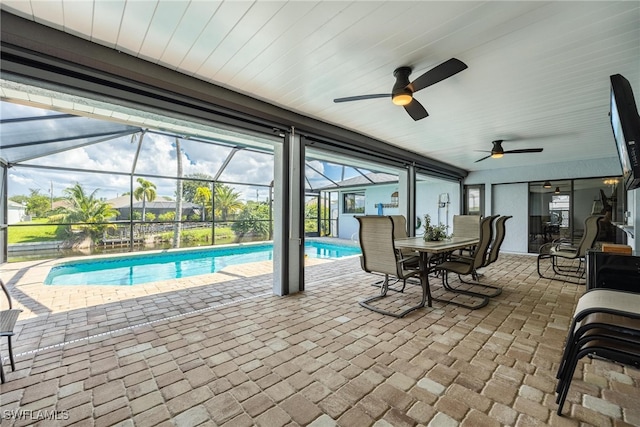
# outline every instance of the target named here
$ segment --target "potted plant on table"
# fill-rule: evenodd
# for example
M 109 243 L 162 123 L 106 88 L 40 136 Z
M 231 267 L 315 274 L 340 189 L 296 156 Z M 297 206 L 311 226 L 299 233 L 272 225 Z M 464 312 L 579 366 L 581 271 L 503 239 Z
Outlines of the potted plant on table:
M 424 235 L 423 237 L 425 241 L 440 241 L 448 238 L 446 231 L 448 227 L 441 223 L 437 225 L 432 225 L 430 215 L 426 214 L 424 217 Z

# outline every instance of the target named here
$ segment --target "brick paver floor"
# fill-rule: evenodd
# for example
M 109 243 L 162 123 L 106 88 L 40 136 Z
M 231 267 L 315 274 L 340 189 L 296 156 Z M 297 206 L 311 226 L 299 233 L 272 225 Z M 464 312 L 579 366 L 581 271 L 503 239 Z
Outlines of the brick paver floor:
M 377 292 L 371 285 L 378 278 L 362 271 L 356 257 L 306 267 L 306 291 L 286 297 L 273 296 L 269 263 L 240 266 L 216 274 L 130 287 L 48 287 L 41 284 L 50 263 L 19 263 L 2 266 L 0 276 L 8 283 L 17 306 L 24 309 L 14 342 L 17 370 L 13 373 L 5 360 L 6 383 L 0 389 L 2 426 L 44 425 L 131 426 L 296 426 L 503 426 L 611 426 L 640 425 L 640 371 L 599 360 L 581 360 L 570 390 L 563 417 L 555 416 L 555 374 L 574 307 L 585 287 L 537 277 L 533 256 L 505 255 L 485 271 L 484 282 L 503 286 L 503 293 L 479 311 L 438 302 L 398 320 L 359 307 L 358 301 Z M 419 288 L 409 284 L 404 294 L 389 293 L 387 307 L 400 309 L 419 299 Z M 434 294 L 444 296 L 436 279 L 431 279 Z M 5 339 L 0 350 L 6 356 Z

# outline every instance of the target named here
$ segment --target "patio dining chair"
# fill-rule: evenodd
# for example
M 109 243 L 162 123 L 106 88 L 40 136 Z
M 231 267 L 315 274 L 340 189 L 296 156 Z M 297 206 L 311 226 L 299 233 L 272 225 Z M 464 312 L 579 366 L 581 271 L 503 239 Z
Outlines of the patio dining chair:
M 12 301 L 8 290 L 2 280 L 0 278 L 0 285 L 4 294 L 8 302 L 8 309 L 0 310 L 0 337 L 6 336 L 8 341 L 8 348 L 9 358 L 12 370 L 15 371 L 15 364 L 12 346 L 12 337 L 14 334 L 14 328 L 19 315 L 23 311 L 20 309 L 12 309 Z M 3 359 L 0 354 L 0 379 L 1 383 L 5 383 L 5 376 L 2 364 Z
M 447 260 L 436 265 L 435 270 L 442 273 L 442 284 L 444 289 L 448 291 L 467 295 L 480 301 L 476 304 L 469 304 L 459 303 L 453 300 L 445 301 L 458 305 L 471 309 L 477 309 L 486 306 L 489 301 L 489 297 L 498 295 L 501 292 L 501 288 L 493 287 L 493 293 L 490 295 L 454 287 L 449 283 L 449 277 L 450 273 L 457 274 L 463 284 L 461 276 L 465 275 L 474 275 L 477 269 L 483 265 L 492 236 L 492 223 L 496 216 L 483 218 L 480 222 L 479 231 L 479 242 L 473 249 L 471 256 L 454 256 Z M 471 285 L 477 285 L 477 283 L 471 283 Z M 488 285 L 480 285 L 486 288 Z M 440 302 L 445 300 L 439 299 Z
M 513 217 L 511 216 L 499 216 L 495 221 L 494 234 L 494 238 L 490 246 L 488 254 L 482 266 L 483 268 L 497 261 L 499 254 L 500 249 L 503 243 L 506 236 L 506 221 Z
M 586 218 L 584 222 L 584 232 L 582 238 L 576 245 L 572 245 L 571 242 L 565 239 L 560 239 L 550 243 L 541 246 L 537 260 L 537 270 L 539 277 L 555 280 L 562 280 L 578 284 L 583 284 L 582 279 L 584 279 L 586 271 L 585 262 L 585 258 L 587 250 L 593 247 L 598 236 L 599 228 L 599 223 L 603 217 L 602 215 L 591 215 Z M 550 259 L 552 270 L 555 276 L 545 276 L 541 271 L 541 260 Z
M 366 299 L 359 302 L 360 305 L 368 309 L 379 313 L 396 317 L 402 317 L 414 310 L 423 307 L 426 301 L 431 307 L 431 297 L 423 270 L 423 265 L 420 257 L 411 255 L 407 257 L 394 246 L 394 220 L 389 216 L 356 216 L 360 226 L 359 233 L 359 241 L 362 253 L 361 258 L 361 268 L 368 273 L 376 273 L 384 275 L 384 279 L 380 287 L 380 294 Z M 395 277 L 402 281 L 415 276 L 419 276 L 422 290 L 421 302 L 400 312 L 393 312 L 376 307 L 370 304 L 386 297 L 389 289 L 389 281 L 391 277 Z
M 466 237 L 475 239 L 479 238 L 480 221 L 483 218 L 479 215 L 454 215 L 452 223 L 453 224 L 452 235 L 456 237 Z M 471 255 L 473 252 L 473 248 L 460 250 L 460 254 L 465 254 Z
M 485 294 L 489 297 L 494 297 L 500 295 L 503 290 L 499 287 L 482 283 L 478 279 L 485 274 L 478 272 L 478 268 L 484 268 L 497 261 L 502 244 L 506 235 L 506 221 L 513 216 L 504 216 L 496 215 L 491 217 L 493 225 L 492 232 L 493 239 L 482 264 L 474 270 L 471 274 L 473 281 L 467 281 L 460 277 L 460 281 L 466 284 L 479 286 L 492 291 L 490 294 Z

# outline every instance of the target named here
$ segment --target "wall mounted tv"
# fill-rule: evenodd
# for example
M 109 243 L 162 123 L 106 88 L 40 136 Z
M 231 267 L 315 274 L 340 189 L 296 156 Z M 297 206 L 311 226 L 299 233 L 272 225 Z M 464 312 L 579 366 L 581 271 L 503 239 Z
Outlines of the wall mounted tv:
M 628 191 L 640 187 L 640 116 L 637 109 L 632 88 L 628 80 L 620 74 L 610 75 L 611 87 L 610 120 L 622 168 L 625 187 Z

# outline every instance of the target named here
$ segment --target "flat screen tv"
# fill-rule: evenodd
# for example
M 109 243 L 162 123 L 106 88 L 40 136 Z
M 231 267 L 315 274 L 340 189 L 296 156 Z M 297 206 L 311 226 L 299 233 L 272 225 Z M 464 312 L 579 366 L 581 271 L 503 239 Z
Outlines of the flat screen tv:
M 610 76 L 611 86 L 610 120 L 622 168 L 625 187 L 628 191 L 640 187 L 640 116 L 637 109 L 632 88 L 628 80 L 619 74 Z

